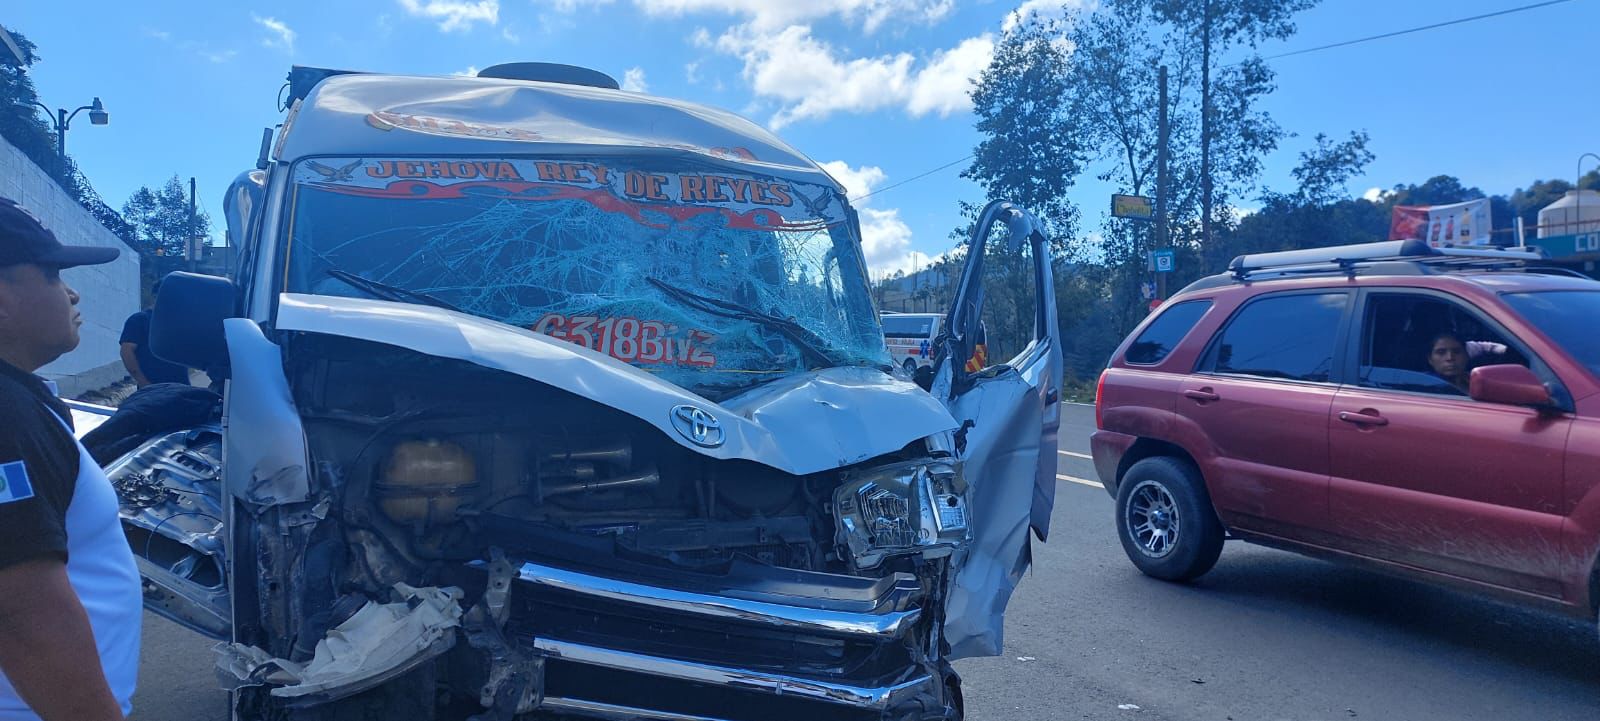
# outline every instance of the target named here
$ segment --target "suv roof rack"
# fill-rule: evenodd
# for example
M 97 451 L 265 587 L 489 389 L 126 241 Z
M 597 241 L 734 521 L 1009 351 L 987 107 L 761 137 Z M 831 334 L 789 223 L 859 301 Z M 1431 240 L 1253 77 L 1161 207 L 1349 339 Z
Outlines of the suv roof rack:
M 1243 255 L 1233 258 L 1226 272 L 1198 280 L 1183 290 L 1199 290 L 1248 281 L 1336 274 L 1352 276 L 1359 274 L 1382 275 L 1422 275 L 1456 271 L 1522 270 L 1532 272 L 1551 272 L 1546 268 L 1529 267 L 1528 263 L 1547 260 L 1541 248 L 1511 249 L 1436 247 L 1417 239 L 1411 239 Z

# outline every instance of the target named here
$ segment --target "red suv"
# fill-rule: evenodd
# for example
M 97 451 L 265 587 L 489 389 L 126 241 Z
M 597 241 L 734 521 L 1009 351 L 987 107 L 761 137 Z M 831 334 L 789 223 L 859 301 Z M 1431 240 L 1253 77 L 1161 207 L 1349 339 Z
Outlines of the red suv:
M 1166 580 L 1192 579 L 1215 565 L 1225 536 L 1371 566 L 1594 616 L 1600 593 L 1600 282 L 1532 267 L 1539 255 L 1515 251 L 1434 249 L 1418 241 L 1393 242 L 1245 256 L 1233 260 L 1229 272 L 1197 281 L 1169 301 L 1124 340 L 1099 382 L 1092 450 L 1097 473 L 1116 500 L 1117 529 L 1128 556 L 1142 572 Z

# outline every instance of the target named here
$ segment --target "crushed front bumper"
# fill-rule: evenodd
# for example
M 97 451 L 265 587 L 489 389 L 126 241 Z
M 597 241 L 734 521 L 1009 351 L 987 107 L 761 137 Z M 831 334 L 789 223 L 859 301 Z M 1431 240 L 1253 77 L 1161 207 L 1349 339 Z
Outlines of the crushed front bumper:
M 606 719 L 773 721 L 781 719 L 946 719 L 945 681 L 927 660 L 920 587 L 909 575 L 847 590 L 792 581 L 764 589 L 730 588 L 717 592 L 630 581 L 530 561 L 517 568 L 507 637 L 543 662 L 541 710 Z

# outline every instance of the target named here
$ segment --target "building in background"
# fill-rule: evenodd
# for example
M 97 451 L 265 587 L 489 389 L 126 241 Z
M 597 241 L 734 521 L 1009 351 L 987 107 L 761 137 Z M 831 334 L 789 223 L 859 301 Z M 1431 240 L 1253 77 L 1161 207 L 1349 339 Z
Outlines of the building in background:
M 72 396 L 116 382 L 126 375 L 119 354 L 119 339 L 124 321 L 139 308 L 140 261 L 137 253 L 107 229 L 19 149 L 0 138 L 0 195 L 11 198 L 38 217 L 63 243 L 120 248 L 122 254 L 113 263 L 63 270 L 63 277 L 82 297 L 79 307 L 84 319 L 78 348 L 39 370 L 39 374 L 57 383 L 63 396 Z
M 1592 190 L 1568 190 L 1564 196 L 1539 211 L 1536 237 L 1527 240 L 1528 245 L 1540 247 L 1551 258 L 1552 264 L 1572 269 L 1593 277 L 1599 277 L 1597 264 L 1600 260 L 1600 193 Z

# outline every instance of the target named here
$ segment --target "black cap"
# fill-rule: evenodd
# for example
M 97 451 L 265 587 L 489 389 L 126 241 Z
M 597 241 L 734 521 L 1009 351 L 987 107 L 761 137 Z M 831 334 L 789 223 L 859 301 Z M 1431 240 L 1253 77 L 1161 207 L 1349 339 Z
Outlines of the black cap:
M 0 197 L 0 267 L 24 264 L 33 264 L 60 268 L 107 263 L 117 259 L 121 250 L 112 247 L 68 246 L 59 242 L 53 233 L 44 227 L 38 219 L 11 199 Z

